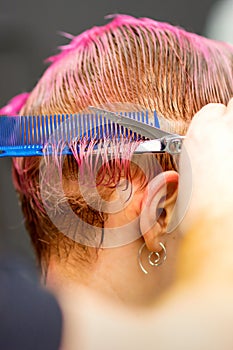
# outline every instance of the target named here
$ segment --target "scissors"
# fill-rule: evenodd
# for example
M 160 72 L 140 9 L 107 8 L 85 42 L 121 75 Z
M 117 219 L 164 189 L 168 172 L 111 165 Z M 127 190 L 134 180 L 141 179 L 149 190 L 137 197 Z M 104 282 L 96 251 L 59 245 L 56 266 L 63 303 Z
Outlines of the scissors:
M 134 153 L 163 153 L 165 152 L 171 155 L 176 155 L 180 153 L 182 148 L 182 144 L 185 137 L 180 135 L 167 132 L 156 127 L 131 118 L 120 114 L 108 111 L 103 109 L 90 106 L 89 108 L 94 112 L 102 115 L 112 122 L 116 123 L 148 139 L 149 139 L 139 144 Z

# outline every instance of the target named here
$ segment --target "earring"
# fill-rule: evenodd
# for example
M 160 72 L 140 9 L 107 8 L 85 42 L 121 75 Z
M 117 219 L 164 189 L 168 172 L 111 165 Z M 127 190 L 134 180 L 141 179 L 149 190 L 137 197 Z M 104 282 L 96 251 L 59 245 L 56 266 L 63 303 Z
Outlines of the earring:
M 163 251 L 163 255 L 161 256 L 162 255 L 158 252 L 151 252 L 148 256 L 148 261 L 150 265 L 158 267 L 159 266 L 165 261 L 167 257 L 166 253 L 167 253 L 165 245 L 161 242 L 159 242 L 159 244 L 161 247 Z M 148 274 L 148 272 L 143 266 L 141 257 L 142 253 L 143 250 L 146 245 L 145 241 L 142 246 L 140 248 L 138 254 L 138 262 L 141 269 L 145 274 Z M 154 255 L 155 259 L 152 259 Z

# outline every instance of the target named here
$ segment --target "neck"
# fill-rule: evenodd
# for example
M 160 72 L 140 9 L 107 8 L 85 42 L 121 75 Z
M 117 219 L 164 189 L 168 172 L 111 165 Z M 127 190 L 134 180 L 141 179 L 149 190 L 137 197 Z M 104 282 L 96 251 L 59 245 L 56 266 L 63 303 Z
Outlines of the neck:
M 143 238 L 119 248 L 101 249 L 95 262 L 82 263 L 76 259 L 68 258 L 64 263 L 64 260 L 57 261 L 55 258 L 51 258 L 48 268 L 47 281 L 47 285 L 57 293 L 64 293 L 85 287 L 114 301 L 122 304 L 143 307 L 149 306 L 158 296 L 173 280 L 173 276 L 175 261 L 173 253 L 176 240 L 171 239 L 167 248 L 168 257 L 165 263 L 159 267 L 148 267 L 149 274 L 145 275 L 141 270 L 138 264 L 137 258 L 139 249 L 143 243 Z

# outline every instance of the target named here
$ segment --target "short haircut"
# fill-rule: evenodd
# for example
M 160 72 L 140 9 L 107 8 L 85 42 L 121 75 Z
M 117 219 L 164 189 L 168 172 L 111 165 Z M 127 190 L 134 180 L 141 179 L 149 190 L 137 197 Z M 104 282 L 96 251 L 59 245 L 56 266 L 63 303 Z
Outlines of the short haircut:
M 55 56 L 49 58 L 50 65 L 28 97 L 20 113 L 27 115 L 34 115 L 60 113 L 73 113 L 85 111 L 89 105 L 102 107 L 115 105 L 116 103 L 127 104 L 151 111 L 155 110 L 162 119 L 172 123 L 174 131 L 184 134 L 193 115 L 205 105 L 212 102 L 227 103 L 233 95 L 233 47 L 225 43 L 213 41 L 165 23 L 161 23 L 147 18 L 137 19 L 129 16 L 117 15 L 111 22 L 101 27 L 95 27 L 73 38 L 69 44 L 61 48 L 61 52 Z M 20 197 L 27 227 L 41 265 L 45 268 L 51 254 L 62 256 L 64 252 L 69 253 L 77 245 L 77 251 L 87 251 L 86 247 L 82 247 L 63 235 L 52 223 L 48 216 L 44 207 L 40 192 L 39 179 L 39 167 L 40 159 L 35 157 L 20 159 L 15 159 L 13 169 L 14 183 Z M 83 199 L 78 190 L 68 198 L 74 211 L 86 221 L 102 228 L 107 216 L 100 210 L 92 209 Z M 63 166 L 64 178 L 69 180 L 78 170 L 78 164 L 73 157 L 67 157 Z M 167 155 L 157 156 L 161 164 L 163 170 L 175 169 L 171 158 Z M 103 194 L 116 186 L 118 180 L 102 188 Z M 126 170 L 121 166 L 116 173 L 119 179 Z M 134 171 L 132 176 L 139 176 L 138 171 Z M 116 167 L 116 163 L 111 163 L 110 168 Z M 94 202 L 96 198 L 90 198 Z

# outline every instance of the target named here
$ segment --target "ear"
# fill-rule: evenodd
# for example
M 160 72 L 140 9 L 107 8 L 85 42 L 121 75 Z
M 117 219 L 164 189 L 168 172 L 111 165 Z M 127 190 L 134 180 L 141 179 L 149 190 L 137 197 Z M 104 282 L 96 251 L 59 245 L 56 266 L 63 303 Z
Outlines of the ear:
M 172 216 L 174 206 L 177 198 L 178 188 L 178 184 L 179 176 L 177 172 L 173 171 L 167 171 L 158 175 L 149 182 L 147 189 L 144 193 L 142 204 L 142 208 L 140 218 L 140 226 L 141 232 L 144 237 L 145 242 L 147 247 L 149 251 L 153 251 L 158 252 L 162 249 L 159 242 L 165 243 L 166 238 L 165 236 L 167 228 Z

